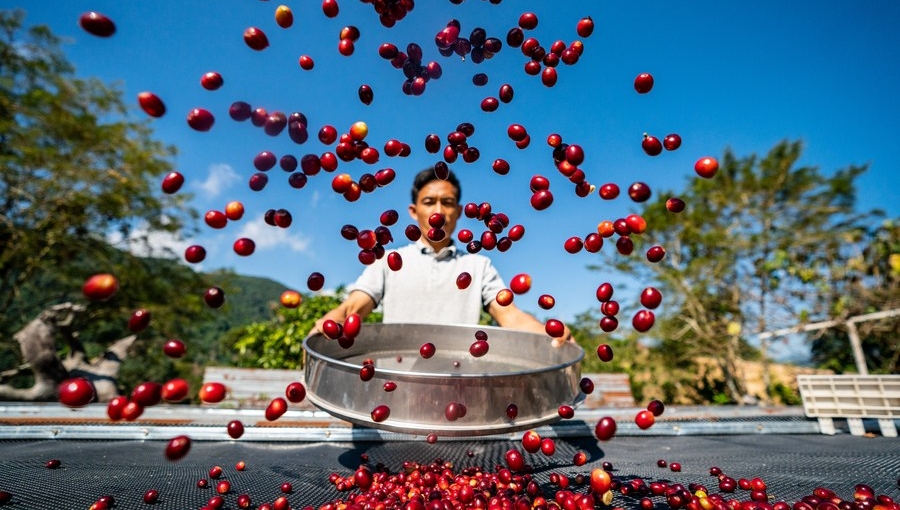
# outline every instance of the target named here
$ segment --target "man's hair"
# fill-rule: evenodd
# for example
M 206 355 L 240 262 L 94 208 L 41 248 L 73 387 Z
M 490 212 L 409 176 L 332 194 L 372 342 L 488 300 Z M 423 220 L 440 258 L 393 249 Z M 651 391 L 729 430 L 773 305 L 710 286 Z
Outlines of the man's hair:
M 411 203 L 415 204 L 417 201 L 417 197 L 420 190 L 432 181 L 439 180 L 434 171 L 432 166 L 421 171 L 415 176 L 411 192 Z M 456 191 L 456 197 L 458 203 L 461 196 L 461 187 L 457 178 L 453 172 L 449 170 L 449 177 L 445 180 L 455 187 Z

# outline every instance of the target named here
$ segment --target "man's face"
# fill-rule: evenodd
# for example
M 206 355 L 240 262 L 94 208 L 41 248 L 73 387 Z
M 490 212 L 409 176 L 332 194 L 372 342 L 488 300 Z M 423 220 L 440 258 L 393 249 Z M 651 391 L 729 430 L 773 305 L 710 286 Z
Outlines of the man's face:
M 463 209 L 456 199 L 456 189 L 450 182 L 441 180 L 433 180 L 419 190 L 416 203 L 409 205 L 409 214 L 417 223 L 422 233 L 423 239 L 436 247 L 441 247 L 449 245 L 458 219 Z M 427 239 L 426 235 L 431 227 L 428 222 L 429 217 L 436 212 L 444 215 L 445 223 L 443 229 L 447 234 L 442 241 L 435 243 Z

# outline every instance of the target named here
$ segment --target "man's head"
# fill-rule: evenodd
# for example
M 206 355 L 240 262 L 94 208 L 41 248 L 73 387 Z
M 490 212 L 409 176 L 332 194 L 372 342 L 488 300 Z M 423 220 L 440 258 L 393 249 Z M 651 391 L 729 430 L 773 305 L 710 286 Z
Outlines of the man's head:
M 411 203 L 416 203 L 417 201 L 419 191 L 426 185 L 433 181 L 440 180 L 435 174 L 434 169 L 430 167 L 421 171 L 415 176 L 411 192 Z M 456 191 L 456 199 L 458 203 L 461 198 L 461 187 L 457 178 L 453 172 L 449 170 L 449 177 L 445 180 L 455 187 Z
M 409 214 L 416 222 L 422 233 L 422 239 L 433 247 L 436 251 L 450 244 L 452 235 L 455 229 L 456 223 L 462 212 L 462 207 L 458 201 L 461 196 L 459 182 L 451 172 L 447 180 L 437 179 L 432 168 L 421 171 L 415 178 L 412 190 L 412 202 L 409 207 Z M 443 214 L 445 222 L 443 229 L 446 234 L 444 238 L 438 241 L 428 239 L 427 234 L 430 228 L 429 219 L 435 213 Z

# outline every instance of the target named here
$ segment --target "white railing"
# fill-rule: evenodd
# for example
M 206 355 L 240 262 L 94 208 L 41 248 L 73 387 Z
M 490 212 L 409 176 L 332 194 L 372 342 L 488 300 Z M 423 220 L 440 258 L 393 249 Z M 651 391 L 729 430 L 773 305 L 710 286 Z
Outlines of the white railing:
M 797 379 L 805 414 L 818 419 L 822 433 L 831 435 L 835 434 L 833 418 L 842 418 L 847 420 L 851 434 L 860 436 L 865 434 L 863 419 L 876 419 L 883 437 L 898 437 L 894 419 L 900 419 L 900 375 L 798 375 Z

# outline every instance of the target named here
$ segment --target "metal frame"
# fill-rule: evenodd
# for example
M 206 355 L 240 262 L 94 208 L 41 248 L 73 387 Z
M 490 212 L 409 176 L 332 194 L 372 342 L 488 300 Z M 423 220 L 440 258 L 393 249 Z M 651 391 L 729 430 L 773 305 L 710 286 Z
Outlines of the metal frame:
M 855 325 L 856 323 L 882 319 L 900 316 L 900 309 L 894 309 L 852 317 L 846 320 L 833 320 L 801 325 L 767 332 L 760 333 L 757 337 L 761 340 L 798 333 L 830 328 L 843 325 L 847 327 L 851 347 L 857 370 L 860 375 L 867 375 L 868 371 L 861 345 L 861 340 Z

